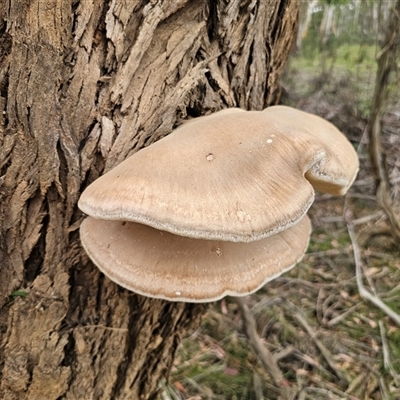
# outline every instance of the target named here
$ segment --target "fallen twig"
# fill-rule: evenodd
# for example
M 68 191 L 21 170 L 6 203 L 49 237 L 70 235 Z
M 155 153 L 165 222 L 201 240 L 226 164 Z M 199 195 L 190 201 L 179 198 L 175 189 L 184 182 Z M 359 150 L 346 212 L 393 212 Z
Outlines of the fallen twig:
M 287 357 L 291 355 L 296 352 L 296 351 L 295 347 L 291 346 L 287 346 L 281 350 L 274 352 L 273 356 L 276 362 Z
M 396 383 L 398 385 L 400 381 L 400 375 L 396 373 L 390 360 L 390 355 L 388 346 L 386 338 L 385 328 L 383 322 L 379 321 L 380 332 L 381 336 L 382 348 L 384 367 L 386 371 L 388 371 Z
M 255 372 L 253 375 L 253 383 L 255 398 L 255 400 L 262 400 L 264 399 L 262 387 L 261 380 L 260 376 Z
M 348 223 L 347 227 L 349 234 L 353 247 L 354 260 L 355 264 L 356 274 L 356 280 L 359 293 L 361 297 L 369 301 L 379 308 L 395 322 L 400 326 L 400 315 L 395 312 L 382 301 L 379 297 L 375 296 L 368 291 L 365 287 L 362 281 L 361 264 L 362 263 L 361 259 L 360 250 L 356 238 L 355 233 L 350 223 Z
M 322 343 L 317 337 L 316 333 L 313 329 L 308 323 L 301 309 L 300 309 L 289 301 L 285 300 L 284 304 L 288 306 L 293 312 L 292 316 L 300 323 L 310 336 L 313 340 L 320 352 L 331 369 L 335 374 L 338 378 L 347 383 L 348 381 L 347 377 L 339 370 L 337 369 L 331 353 Z
M 253 348 L 266 370 L 273 380 L 275 384 L 279 389 L 283 399 L 292 399 L 296 395 L 297 389 L 293 387 L 289 387 L 289 383 L 285 379 L 281 370 L 272 354 L 261 341 L 256 329 L 256 322 L 244 299 L 237 297 L 234 298 L 240 309 L 243 317 L 244 327 L 245 332 L 250 344 Z
M 339 315 L 327 321 L 326 324 L 327 326 L 331 327 L 337 324 L 347 317 L 347 316 L 351 314 L 358 309 L 361 305 L 361 303 L 357 303 L 346 311 Z
M 321 365 L 318 361 L 315 360 L 311 357 L 297 350 L 294 354 L 296 358 L 300 360 L 304 363 L 309 365 L 323 373 L 326 376 L 334 376 L 334 374 Z
M 364 224 L 378 218 L 380 218 L 385 215 L 382 211 L 379 211 L 373 214 L 364 216 L 352 221 L 352 224 L 355 225 Z

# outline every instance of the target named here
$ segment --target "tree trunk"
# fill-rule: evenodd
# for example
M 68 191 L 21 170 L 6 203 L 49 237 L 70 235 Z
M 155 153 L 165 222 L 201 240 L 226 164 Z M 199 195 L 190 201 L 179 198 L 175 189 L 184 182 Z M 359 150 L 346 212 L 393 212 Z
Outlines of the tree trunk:
M 148 1 L 84 0 L 0 0 L 0 169 L 0 323 L 0 399 L 152 399 L 157 397 L 159 379 L 168 375 L 175 351 L 182 337 L 197 326 L 207 306 L 148 299 L 121 289 L 102 275 L 91 263 L 79 244 L 79 226 L 84 216 L 76 206 L 80 193 L 89 183 L 136 151 L 168 134 L 182 118 L 214 112 L 224 107 L 237 106 L 248 109 L 261 109 L 278 101 L 280 95 L 278 80 L 295 36 L 298 8 L 298 0 L 248 0 L 227 2 L 222 0 L 160 0 Z
M 381 49 L 377 58 L 377 74 L 375 82 L 374 94 L 371 103 L 370 116 L 367 129 L 369 140 L 368 148 L 373 172 L 375 176 L 375 182 L 377 199 L 378 203 L 385 211 L 389 219 L 393 237 L 400 241 L 400 217 L 397 213 L 393 204 L 392 186 L 390 181 L 385 158 L 385 153 L 382 147 L 382 121 L 387 103 L 389 91 L 390 77 L 393 71 L 396 70 L 400 44 L 399 24 L 400 20 L 400 0 L 393 4 L 386 30 L 386 34 Z

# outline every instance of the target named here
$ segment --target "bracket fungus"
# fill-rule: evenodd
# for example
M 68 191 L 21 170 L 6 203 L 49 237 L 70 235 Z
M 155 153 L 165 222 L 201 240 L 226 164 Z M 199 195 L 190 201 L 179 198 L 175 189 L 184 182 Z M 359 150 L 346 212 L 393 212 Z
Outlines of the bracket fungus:
M 351 144 L 339 130 L 322 118 L 286 106 L 274 106 L 261 111 L 225 110 L 187 122 L 166 137 L 136 153 L 91 184 L 83 193 L 79 201 L 79 208 L 90 216 L 81 225 L 81 241 L 89 256 L 100 269 L 115 282 L 135 292 L 149 296 L 176 301 L 204 302 L 218 299 L 226 295 L 247 295 L 297 263 L 307 248 L 311 226 L 306 214 L 314 199 L 314 189 L 337 195 L 344 194 L 353 182 L 358 170 L 357 155 Z
M 306 215 L 299 223 L 275 235 L 250 243 L 238 243 L 190 238 L 176 235 L 141 224 L 123 221 L 101 220 L 89 217 L 81 224 L 81 239 L 86 252 L 103 273 L 119 285 L 137 293 L 150 297 L 178 301 L 197 302 L 214 301 L 227 295 L 236 296 L 243 296 L 255 291 L 268 282 L 292 267 L 301 259 L 307 247 L 311 228 L 309 219 Z
M 333 125 L 319 117 L 284 106 L 274 106 L 261 111 L 245 111 L 238 109 L 230 109 L 193 120 L 181 126 L 166 137 L 134 154 L 88 187 L 79 199 L 79 206 L 86 214 L 99 219 L 123 220 L 141 223 L 182 236 L 204 239 L 246 242 L 258 240 L 279 232 L 295 224 L 304 216 L 314 199 L 314 187 L 335 195 L 343 194 L 354 180 L 358 168 L 357 155 L 349 141 Z

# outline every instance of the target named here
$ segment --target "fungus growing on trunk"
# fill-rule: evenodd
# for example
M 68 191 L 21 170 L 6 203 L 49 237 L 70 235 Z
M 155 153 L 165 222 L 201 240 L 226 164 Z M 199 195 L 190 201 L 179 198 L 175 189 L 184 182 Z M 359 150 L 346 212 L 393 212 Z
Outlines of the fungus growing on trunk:
M 149 297 L 160 298 L 172 301 L 203 302 L 217 300 L 227 295 L 242 296 L 252 293 L 269 281 L 293 267 L 302 257 L 308 245 L 311 228 L 309 219 L 306 215 L 299 223 L 275 235 L 250 243 L 238 243 L 190 238 L 176 235 L 144 225 L 132 222 L 95 219 L 89 216 L 81 225 L 81 241 L 86 251 L 92 260 L 105 275 L 118 284 L 132 291 Z
M 168 136 L 135 154 L 94 182 L 85 190 L 79 201 L 79 208 L 90 216 L 82 225 L 81 238 L 84 248 L 98 267 L 113 280 L 126 288 L 145 295 L 173 300 L 198 302 L 215 300 L 228 294 L 240 296 L 250 293 L 292 266 L 300 259 L 307 247 L 310 231 L 309 221 L 305 214 L 313 202 L 315 189 L 336 195 L 344 194 L 355 179 L 358 168 L 357 155 L 349 141 L 333 125 L 319 117 L 286 106 L 274 106 L 261 111 L 226 110 L 192 120 L 178 128 Z

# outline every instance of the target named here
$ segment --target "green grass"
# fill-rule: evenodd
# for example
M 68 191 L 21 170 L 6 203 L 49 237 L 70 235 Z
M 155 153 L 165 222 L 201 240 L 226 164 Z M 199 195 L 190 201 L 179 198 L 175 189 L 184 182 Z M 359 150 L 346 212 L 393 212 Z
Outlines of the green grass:
M 359 74 L 362 72 L 370 74 L 376 72 L 376 47 L 373 45 L 344 44 L 332 50 L 326 49 L 318 52 L 318 49 L 308 50 L 307 49 L 292 56 L 290 60 L 290 67 L 312 72 L 313 76 L 317 72 L 323 72 L 325 68 L 333 67 L 339 70 L 346 71 L 351 74 Z
M 23 298 L 27 296 L 29 294 L 25 291 L 20 290 L 17 290 L 13 291 L 10 295 L 10 297 L 14 298 L 17 297 L 23 297 Z

